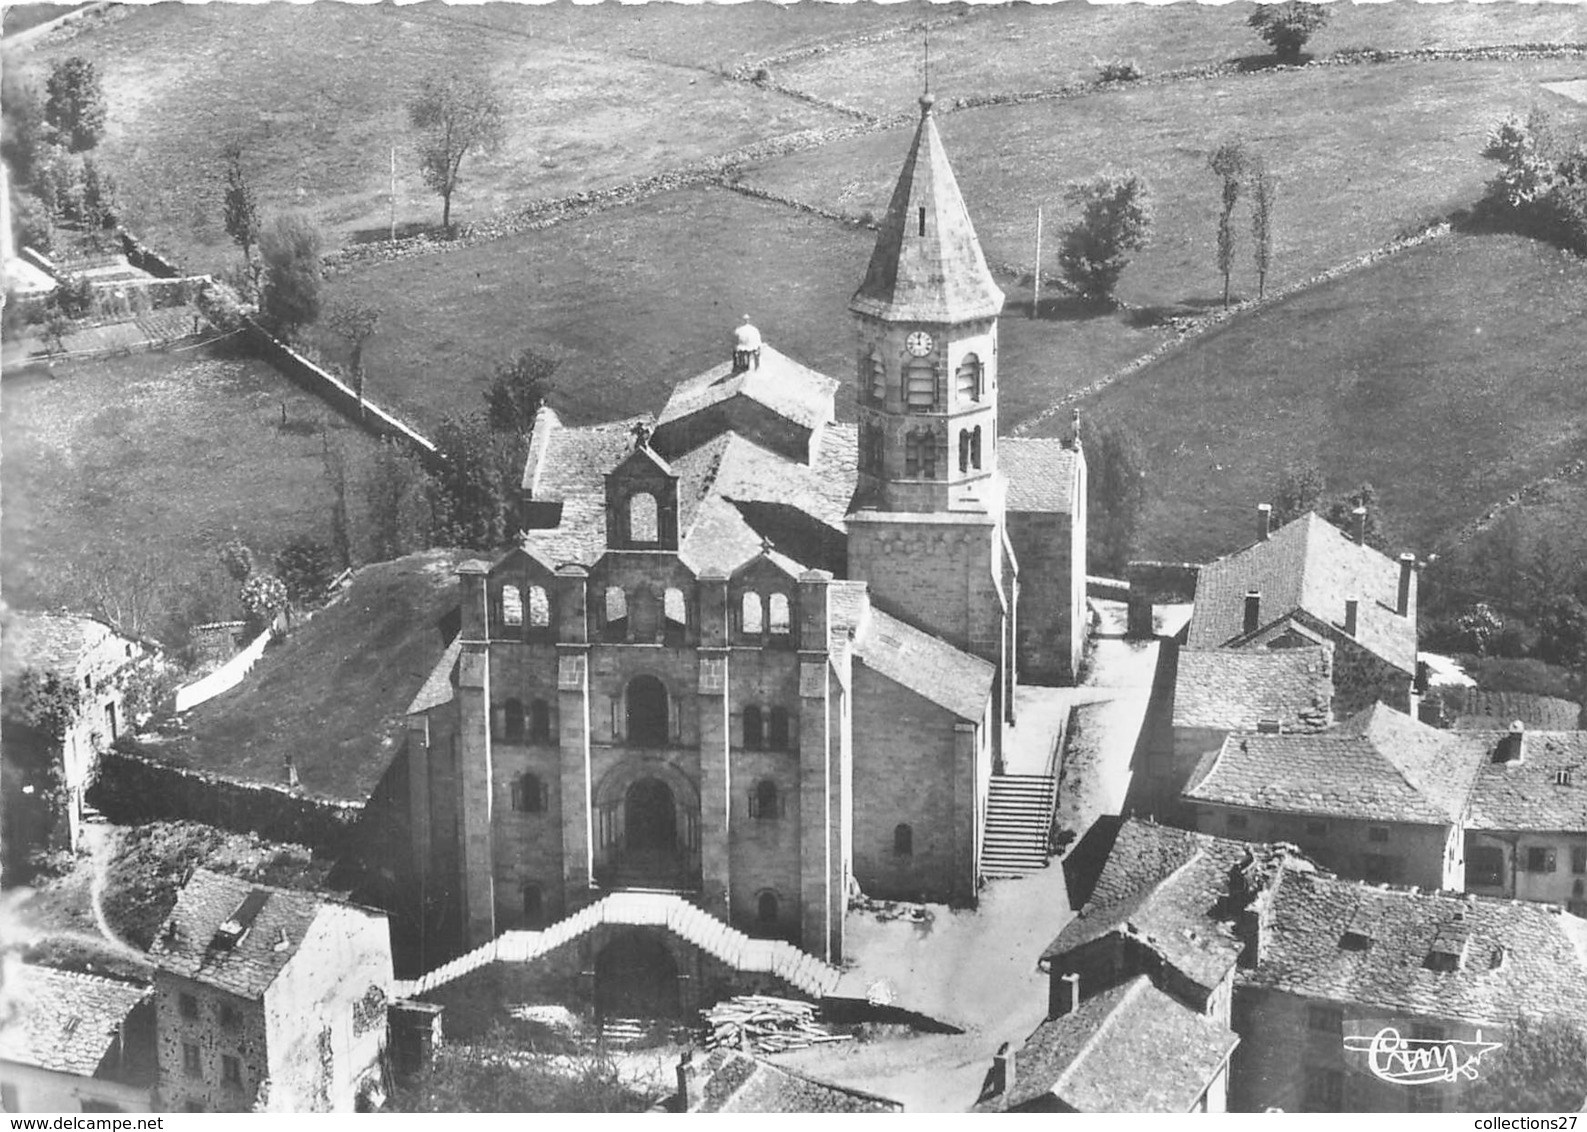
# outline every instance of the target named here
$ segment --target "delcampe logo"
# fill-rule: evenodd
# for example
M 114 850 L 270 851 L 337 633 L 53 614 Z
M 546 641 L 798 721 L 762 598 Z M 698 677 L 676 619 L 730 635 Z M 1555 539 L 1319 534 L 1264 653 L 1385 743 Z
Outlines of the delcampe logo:
M 1345 1050 L 1366 1054 L 1367 1067 L 1373 1075 L 1387 1082 L 1409 1086 L 1477 1080 L 1482 1057 L 1501 1047 L 1499 1043 L 1483 1041 L 1480 1029 L 1473 1041 L 1442 1038 L 1404 1038 L 1393 1026 L 1385 1026 L 1374 1034 L 1348 1035 L 1343 1038 Z

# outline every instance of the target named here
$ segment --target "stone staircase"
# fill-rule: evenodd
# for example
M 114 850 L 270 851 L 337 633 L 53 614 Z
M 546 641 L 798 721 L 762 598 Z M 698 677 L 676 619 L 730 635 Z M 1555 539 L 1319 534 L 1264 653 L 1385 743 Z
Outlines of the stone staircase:
M 981 863 L 981 874 L 987 878 L 1017 878 L 1046 867 L 1049 860 L 1049 839 L 1056 801 L 1056 779 L 1047 775 L 998 775 L 991 778 Z

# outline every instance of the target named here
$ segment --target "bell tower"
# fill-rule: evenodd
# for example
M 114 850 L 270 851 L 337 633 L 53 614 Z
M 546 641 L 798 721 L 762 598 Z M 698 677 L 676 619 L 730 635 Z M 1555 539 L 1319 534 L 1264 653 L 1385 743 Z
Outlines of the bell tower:
M 997 458 L 997 322 L 1004 300 L 987 267 L 933 118 L 933 96 L 922 95 L 919 125 L 889 205 L 866 275 L 849 306 L 858 327 L 859 486 L 855 507 L 919 513 L 985 509 L 992 504 Z

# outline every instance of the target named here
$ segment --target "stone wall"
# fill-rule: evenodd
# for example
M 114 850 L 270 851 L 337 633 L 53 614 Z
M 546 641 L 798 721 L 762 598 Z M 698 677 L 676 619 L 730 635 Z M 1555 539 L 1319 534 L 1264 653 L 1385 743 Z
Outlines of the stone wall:
M 240 1112 L 252 1110 L 261 1085 L 270 1077 L 266 1015 L 260 1001 L 250 1001 L 198 981 L 162 971 L 156 976 L 156 1035 L 159 1071 L 159 1095 L 162 1108 L 168 1111 L 185 1111 Z M 237 1059 L 240 1069 L 237 1082 L 227 1082 L 223 1063 L 226 1056 Z M 197 1049 L 197 1069 L 189 1069 L 184 1054 L 185 1046 Z M 196 1017 L 185 1017 L 181 1007 L 185 995 L 196 1005 Z
M 1294 844 L 1323 868 L 1347 878 L 1433 889 L 1462 889 L 1464 882 L 1464 845 L 1460 830 L 1452 825 L 1424 825 L 1405 822 L 1376 822 L 1249 809 L 1198 802 L 1193 805 L 1193 828 L 1215 836 L 1255 842 L 1281 841 Z M 1385 858 L 1386 873 L 1375 874 L 1369 858 L 1375 856 Z M 1373 841 L 1372 829 L 1387 830 L 1387 841 Z
M 1038 684 L 1073 684 L 1077 659 L 1073 589 L 1073 524 L 1067 514 L 1010 512 L 1007 517 L 1007 532 L 1018 566 L 1019 598 L 1017 640 L 1018 667 L 1021 681 Z

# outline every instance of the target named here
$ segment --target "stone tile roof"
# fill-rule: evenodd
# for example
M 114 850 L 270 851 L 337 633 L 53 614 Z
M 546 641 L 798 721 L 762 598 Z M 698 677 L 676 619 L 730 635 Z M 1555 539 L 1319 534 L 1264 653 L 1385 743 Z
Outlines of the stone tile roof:
M 851 300 L 850 310 L 860 314 L 895 321 L 942 323 L 997 316 L 1005 299 L 989 272 L 931 112 L 929 100 L 923 99 L 921 120 L 888 207 L 864 280 Z M 926 217 L 921 235 L 920 216 Z
M 1469 732 L 1491 754 L 1480 761 L 1471 795 L 1468 828 L 1497 831 L 1538 831 L 1587 832 L 1587 731 L 1526 731 L 1521 739 L 1521 758 L 1498 763 L 1491 756 L 1505 732 Z
M 139 749 L 144 756 L 242 782 L 284 784 L 284 760 L 290 755 L 306 795 L 361 805 L 376 788 L 405 739 L 407 710 L 433 674 L 450 638 L 442 632 L 458 607 L 457 567 L 468 553 L 452 550 L 432 550 L 361 568 L 342 592 L 309 620 L 300 622 L 284 642 L 269 648 L 239 686 L 186 714 L 188 733 L 171 739 L 140 738 Z
M 971 723 L 981 720 L 992 692 L 995 666 L 874 608 L 863 623 L 855 645 L 855 653 L 865 666 Z
M 1544 904 L 1366 885 L 1325 874 L 1287 875 L 1275 892 L 1260 965 L 1237 975 L 1241 983 L 1386 1012 L 1456 1019 L 1472 1024 L 1505 1024 L 1521 1016 L 1587 1018 L 1587 922 Z M 1440 969 L 1428 961 L 1436 941 L 1459 958 L 1453 969 Z M 1342 946 L 1345 929 L 1367 936 L 1367 945 Z
M 4 984 L 0 991 L 0 1059 L 52 1071 L 87 1077 L 95 1076 L 115 1042 L 117 1033 L 133 1009 L 152 995 L 152 988 L 46 967 L 8 964 Z
M 1189 1112 L 1225 1063 L 1240 1039 L 1219 1021 L 1191 1010 L 1154 987 L 1148 977 L 1141 975 L 1084 1001 L 1075 1012 L 1042 1022 L 1016 1053 L 1014 1086 L 995 1106 L 1000 1109 L 1014 1109 L 1051 1096 L 1069 1110 L 1082 1113 Z
M 1124 933 L 1162 957 L 1164 961 L 1205 988 L 1217 986 L 1237 960 L 1243 948 L 1221 906 L 1229 893 L 1231 872 L 1252 857 L 1266 876 L 1275 877 L 1287 861 L 1295 860 L 1298 867 L 1312 867 L 1292 847 L 1254 844 L 1223 839 L 1131 818 L 1124 822 L 1089 901 L 1041 955 L 1046 964 L 1071 950 L 1114 933 Z
M 564 502 L 570 498 L 593 493 L 604 501 L 604 476 L 625 458 L 634 446 L 633 428 L 639 424 L 652 425 L 652 417 L 645 415 L 570 429 L 550 407 L 543 407 L 537 414 L 521 487 L 536 501 Z
M 432 669 L 428 678 L 406 710 L 409 715 L 420 713 L 452 701 L 455 690 L 452 678 L 461 650 L 461 636 L 455 637 Z
M 161 970 L 196 980 L 248 999 L 259 999 L 296 952 L 325 901 L 314 894 L 273 888 L 199 868 L 179 893 L 175 907 L 162 926 L 148 954 Z M 255 893 L 264 895 L 245 934 L 230 948 L 216 945 L 217 931 L 238 912 L 245 900 Z
M 1465 734 L 1437 730 L 1380 703 L 1325 733 L 1292 735 L 1250 734 L 1228 736 L 1219 751 L 1204 757 L 1183 793 L 1187 800 L 1285 812 L 1379 821 L 1445 825 L 1461 820 L 1484 746 Z
M 1565 731 L 1577 729 L 1581 716 L 1581 706 L 1571 700 L 1529 693 L 1487 690 L 1475 687 L 1464 688 L 1464 699 L 1455 708 L 1452 727 L 1463 730 L 1505 730 L 1513 721 L 1520 721 L 1529 729 Z
M 1077 452 L 1059 440 L 1004 437 L 998 439 L 998 465 L 1007 480 L 1006 508 L 1011 512 L 1073 514 L 1075 502 L 1073 496 L 1075 487 Z
M 74 675 L 82 656 L 116 633 L 109 626 L 93 618 L 77 615 L 9 610 L 0 624 L 0 670 L 7 680 L 27 668 Z
M 1287 731 L 1318 730 L 1330 724 L 1333 687 L 1333 649 L 1330 643 L 1319 647 L 1274 650 L 1184 649 L 1179 650 L 1172 721 L 1175 727 L 1254 732 L 1262 721 L 1277 721 Z
M 721 1047 L 701 1056 L 703 1062 L 693 1070 L 698 1076 L 701 1098 L 688 1108 L 688 1112 L 727 1113 L 861 1113 L 902 1111 L 904 1105 L 888 1098 L 811 1077 L 736 1050 Z
M 1245 636 L 1244 608 L 1247 591 L 1261 591 L 1260 623 L 1265 628 L 1298 611 L 1332 626 L 1342 626 L 1347 598 L 1358 599 L 1356 640 L 1368 650 L 1406 673 L 1415 672 L 1417 640 L 1415 621 L 1396 614 L 1400 564 L 1368 546 L 1361 545 L 1313 512 L 1290 523 L 1263 540 L 1201 568 L 1187 643 L 1191 648 L 1206 649 L 1227 645 Z
M 777 414 L 807 429 L 814 429 L 834 419 L 834 396 L 842 383 L 807 367 L 763 343 L 758 365 L 736 373 L 730 360 L 676 385 L 656 422 L 657 429 L 737 397 L 743 397 L 763 405 Z

